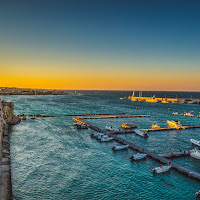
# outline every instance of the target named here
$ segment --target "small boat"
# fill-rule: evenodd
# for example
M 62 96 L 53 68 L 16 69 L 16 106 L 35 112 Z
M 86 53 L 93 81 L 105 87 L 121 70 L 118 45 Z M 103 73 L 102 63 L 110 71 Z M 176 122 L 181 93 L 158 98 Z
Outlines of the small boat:
M 194 151 L 189 155 L 192 157 L 198 159 L 200 159 L 200 150 L 196 149 L 194 149 Z
M 113 138 L 111 137 L 109 137 L 107 135 L 103 136 L 100 140 L 102 142 L 108 142 L 113 141 Z
M 131 160 L 140 160 L 146 158 L 147 154 L 144 154 L 138 153 L 130 157 Z
M 171 128 L 182 129 L 183 128 L 181 124 L 180 125 L 180 121 L 171 121 L 167 120 L 168 127 Z
M 173 112 L 172 115 L 178 115 L 178 112 Z
M 103 133 L 99 133 L 96 138 L 97 140 L 101 140 L 101 138 L 105 136 Z
M 200 190 L 196 192 L 195 195 L 196 198 L 200 198 Z
M 128 148 L 130 146 L 128 145 L 123 145 L 119 146 L 115 146 L 111 149 L 115 151 L 120 150 L 124 150 Z
M 153 173 L 158 174 L 166 172 L 170 170 L 171 166 L 169 165 L 162 165 L 164 166 L 157 167 L 152 170 Z
M 93 138 L 97 138 L 97 137 L 99 134 L 99 132 L 95 132 L 97 133 L 93 133 L 89 135 Z
M 151 129 L 155 129 L 156 130 L 157 129 L 161 129 L 159 128 L 161 127 L 156 124 L 152 124 Z
M 197 118 L 200 118 L 200 111 L 199 114 L 198 113 Z
M 190 112 L 188 113 L 184 113 L 184 116 L 190 117 L 194 117 L 194 115 Z
M 37 119 L 35 117 L 31 117 L 30 119 Z
M 178 115 L 182 116 L 185 114 L 182 113 Z
M 194 140 L 195 139 L 190 139 L 191 142 L 195 145 L 200 146 L 200 141 Z
M 144 137 L 148 137 L 149 136 L 147 132 L 144 132 L 137 129 L 134 130 L 137 135 Z
M 81 124 L 82 125 L 77 125 L 77 129 L 87 129 L 89 128 L 85 125 Z
M 122 128 L 126 129 L 137 128 L 137 125 L 130 123 L 123 123 L 122 126 Z
M 81 123 L 73 123 L 73 126 L 83 125 Z
M 105 126 L 107 127 L 105 128 L 109 131 L 119 131 L 119 129 L 115 127 L 110 126 L 112 127 Z

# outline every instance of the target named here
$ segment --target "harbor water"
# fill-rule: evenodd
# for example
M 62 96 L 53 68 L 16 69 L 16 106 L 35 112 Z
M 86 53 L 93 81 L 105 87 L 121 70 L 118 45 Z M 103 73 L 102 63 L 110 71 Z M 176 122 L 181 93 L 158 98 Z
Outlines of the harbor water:
M 11 159 L 13 191 L 14 200 L 41 200 L 56 199 L 77 200 L 81 199 L 102 200 L 127 200 L 132 199 L 136 200 L 165 199 L 169 200 L 180 199 L 195 199 L 195 192 L 200 189 L 200 182 L 190 178 L 172 169 L 171 171 L 164 174 L 152 175 L 152 169 L 160 164 L 150 158 L 136 162 L 132 162 L 128 159 L 137 152 L 129 149 L 122 151 L 114 152 L 110 149 L 118 143 L 114 142 L 106 143 L 101 143 L 89 137 L 94 131 L 89 129 L 83 130 L 77 130 L 73 123 L 72 117 L 56 117 L 31 119 L 27 117 L 26 121 L 12 127 L 11 132 Z M 88 122 L 103 129 L 107 126 L 114 126 L 121 129 L 122 123 L 134 123 L 140 128 L 150 128 L 153 123 L 157 123 L 161 127 L 166 127 L 166 120 L 180 120 L 182 125 L 200 125 L 200 118 L 196 117 L 200 110 L 200 105 L 194 104 L 170 104 L 139 102 L 135 102 L 128 100 L 120 99 L 120 97 L 128 96 L 132 92 L 120 91 L 83 91 L 74 95 L 39 96 L 36 98 L 33 96 L 1 96 L 4 100 L 15 102 L 15 114 L 40 114 L 51 115 L 74 114 L 103 113 L 112 113 L 125 112 L 128 114 L 150 114 L 152 117 L 136 118 L 87 119 Z M 190 143 L 190 138 L 200 140 L 200 129 L 188 129 L 186 130 L 179 130 L 150 132 L 148 138 L 144 138 L 131 134 L 118 135 L 124 138 L 151 151 L 159 154 L 182 150 L 194 149 L 196 147 Z M 193 170 L 200 172 L 200 161 L 188 156 L 172 159 L 176 162 Z M 200 98 L 200 93 L 160 92 L 156 92 L 156 97 L 176 97 L 176 95 L 181 98 L 189 97 Z M 171 115 L 174 112 L 182 113 L 194 111 L 194 117 L 175 116 Z M 154 92 L 147 92 L 142 95 L 151 96 Z

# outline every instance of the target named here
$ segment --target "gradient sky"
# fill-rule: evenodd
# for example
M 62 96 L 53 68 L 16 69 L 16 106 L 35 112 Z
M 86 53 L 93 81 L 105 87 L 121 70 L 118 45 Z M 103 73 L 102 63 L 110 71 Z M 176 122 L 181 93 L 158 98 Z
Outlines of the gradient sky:
M 22 1 L 18 0 L 0 0 L 0 86 L 19 87 L 70 89 L 103 89 L 126 90 L 167 90 L 200 91 L 200 0 L 129 0 L 123 0 L 119 1 L 115 0 L 90 0 L 57 0 L 26 0 Z

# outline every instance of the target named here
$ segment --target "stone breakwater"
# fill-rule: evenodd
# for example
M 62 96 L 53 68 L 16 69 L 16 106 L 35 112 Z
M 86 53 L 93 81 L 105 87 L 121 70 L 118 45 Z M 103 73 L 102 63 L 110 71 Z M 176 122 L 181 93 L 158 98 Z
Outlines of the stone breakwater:
M 13 199 L 12 194 L 12 190 L 11 171 L 11 167 L 10 162 L 11 164 L 10 157 L 10 133 L 9 135 L 10 126 L 15 124 L 20 123 L 20 118 L 16 117 L 14 117 L 14 103 L 12 102 L 7 102 L 1 99 L 0 100 L 0 200 L 9 200 Z

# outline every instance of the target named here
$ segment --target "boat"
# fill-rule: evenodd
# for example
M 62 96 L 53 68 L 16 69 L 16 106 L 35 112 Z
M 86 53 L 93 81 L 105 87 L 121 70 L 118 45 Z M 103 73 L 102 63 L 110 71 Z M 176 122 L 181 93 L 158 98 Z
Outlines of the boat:
M 123 123 L 122 126 L 122 128 L 126 129 L 137 128 L 137 125 L 130 123 Z
M 195 145 L 200 146 L 200 141 L 194 140 L 195 139 L 190 139 L 191 142 Z
M 99 132 L 95 132 L 97 133 L 93 133 L 89 135 L 93 138 L 97 138 L 97 137 L 99 134 Z
M 171 121 L 167 120 L 168 127 L 171 128 L 182 129 L 183 128 L 181 124 L 180 125 L 180 121 Z
M 184 116 L 191 117 L 195 116 L 191 113 L 192 112 L 187 113 L 185 111 Z
M 103 133 L 99 133 L 96 138 L 97 140 L 101 140 L 101 138 L 105 136 Z
M 182 113 L 178 115 L 182 116 L 185 114 Z
M 159 128 L 161 127 L 156 124 L 152 124 L 151 129 L 155 129 L 156 130 L 157 129 L 161 129 Z
M 109 131 L 119 131 L 119 129 L 115 127 L 110 126 L 112 127 L 105 126 L 107 127 L 105 128 Z
M 73 126 L 77 126 L 82 125 L 81 123 L 73 123 Z
M 78 128 L 76 129 L 87 129 L 89 128 L 85 125 L 82 124 L 80 125 L 75 126 Z
M 190 154 L 191 157 L 198 159 L 200 159 L 200 150 L 196 148 L 197 149 L 193 149 L 195 150 L 191 153 Z
M 170 170 L 171 166 L 172 165 L 162 165 L 162 166 L 154 168 L 152 171 L 154 174 L 158 174 L 166 172 Z
M 173 112 L 172 115 L 178 115 L 178 112 Z
M 200 111 L 199 114 L 198 113 L 197 118 L 200 118 Z
M 144 154 L 138 153 L 130 157 L 131 160 L 140 160 L 146 158 L 147 154 Z
M 196 198 L 200 198 L 200 190 L 196 192 L 195 195 Z
M 148 137 L 149 136 L 147 132 L 144 132 L 137 129 L 134 130 L 137 135 L 144 137 Z
M 120 146 L 115 146 L 111 149 L 114 151 L 120 150 L 124 150 L 128 148 L 130 146 L 128 145 L 122 145 Z
M 113 141 L 113 138 L 111 137 L 109 137 L 107 135 L 103 136 L 100 140 L 102 142 L 108 142 Z

